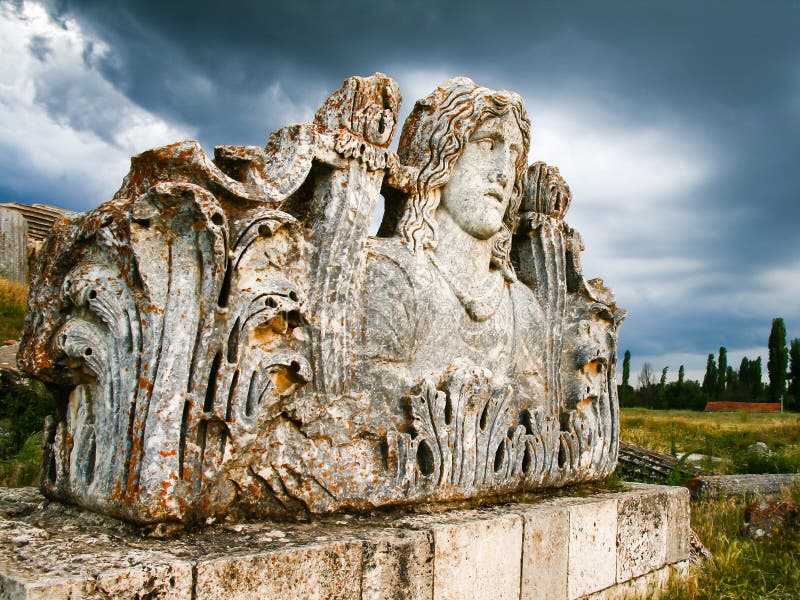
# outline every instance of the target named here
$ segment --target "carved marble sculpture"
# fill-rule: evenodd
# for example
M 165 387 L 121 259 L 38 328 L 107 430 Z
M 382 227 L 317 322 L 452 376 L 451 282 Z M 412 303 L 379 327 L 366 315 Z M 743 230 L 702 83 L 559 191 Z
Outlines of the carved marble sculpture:
M 415 106 L 402 131 L 397 155 L 388 148 L 396 128 L 401 93 L 393 80 L 379 73 L 369 78 L 352 77 L 323 104 L 312 123 L 288 126 L 272 134 L 265 148 L 222 146 L 210 161 L 196 142 L 184 142 L 138 154 L 114 200 L 59 224 L 48 239 L 33 278 L 20 364 L 62 397 L 61 411 L 45 424 L 42 490 L 45 495 L 137 522 L 178 521 L 199 524 L 211 517 L 281 516 L 490 496 L 597 479 L 611 474 L 617 458 L 616 335 L 624 314 L 600 280 L 585 281 L 580 266 L 581 239 L 563 220 L 572 195 L 557 169 L 538 162 L 527 168 L 531 124 L 518 94 L 485 89 L 464 78 L 451 79 Z M 372 215 L 382 194 L 386 210 L 377 237 L 368 236 Z

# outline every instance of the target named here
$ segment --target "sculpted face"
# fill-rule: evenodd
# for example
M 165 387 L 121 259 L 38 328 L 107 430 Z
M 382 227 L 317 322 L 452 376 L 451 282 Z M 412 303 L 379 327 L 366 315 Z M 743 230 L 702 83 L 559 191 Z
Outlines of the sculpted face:
M 442 187 L 439 209 L 447 212 L 464 231 L 481 240 L 488 239 L 500 231 L 505 213 L 511 197 L 516 176 L 515 161 L 523 150 L 523 140 L 522 135 L 512 115 L 508 115 L 489 119 L 480 124 L 472 134 L 455 164 L 449 182 Z

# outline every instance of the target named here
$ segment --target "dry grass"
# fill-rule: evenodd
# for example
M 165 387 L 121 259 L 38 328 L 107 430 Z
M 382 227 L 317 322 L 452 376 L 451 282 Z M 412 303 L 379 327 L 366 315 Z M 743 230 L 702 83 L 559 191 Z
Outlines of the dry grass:
M 767 539 L 755 540 L 744 537 L 742 531 L 744 506 L 733 499 L 701 501 L 692 505 L 692 526 L 715 557 L 700 567 L 693 569 L 688 579 L 681 581 L 677 579 L 670 581 L 665 594 L 661 598 L 668 600 L 762 600 L 787 600 L 800 598 L 800 529 L 795 525 L 787 525 L 780 534 Z M 800 500 L 800 485 L 793 490 L 786 492 L 786 499 Z
M 795 413 L 710 413 L 687 411 L 661 411 L 629 408 L 621 410 L 621 439 L 658 451 L 674 454 L 678 452 L 697 452 L 707 455 L 722 458 L 724 462 L 706 466 L 714 470 L 729 472 L 795 472 L 800 470 L 800 415 Z M 772 465 L 754 465 L 746 449 L 756 442 L 764 442 L 776 453 Z
M 25 306 L 28 290 L 28 285 L 0 277 L 0 303 L 5 304 L 11 304 L 24 307 Z
M 668 600 L 800 600 L 800 529 L 795 525 L 786 527 L 782 534 L 766 540 L 753 540 L 743 536 L 744 508 L 743 503 L 729 499 L 711 499 L 692 503 L 692 526 L 714 557 L 699 568 L 695 568 L 686 580 L 672 579 L 661 598 Z M 785 471 L 800 471 L 800 414 L 706 413 L 687 411 L 656 411 L 644 409 L 621 409 L 621 439 L 655 450 L 669 453 L 697 451 L 725 459 L 724 463 L 703 466 L 730 472 L 752 472 L 754 467 Z M 759 441 L 766 443 L 776 454 L 772 465 L 754 464 L 748 457 L 747 446 Z M 800 485 L 785 494 L 800 503 Z
M 23 284 L 0 277 L 0 344 L 7 340 L 18 339 L 22 330 L 24 319 L 28 286 Z

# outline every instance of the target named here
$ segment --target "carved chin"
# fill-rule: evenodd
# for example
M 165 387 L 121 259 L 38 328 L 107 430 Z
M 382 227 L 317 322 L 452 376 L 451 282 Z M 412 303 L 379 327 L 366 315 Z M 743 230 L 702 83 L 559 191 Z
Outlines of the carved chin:
M 497 212 L 482 215 L 481 218 L 468 221 L 461 226 L 467 233 L 480 240 L 487 240 L 498 234 L 502 228 L 502 216 Z

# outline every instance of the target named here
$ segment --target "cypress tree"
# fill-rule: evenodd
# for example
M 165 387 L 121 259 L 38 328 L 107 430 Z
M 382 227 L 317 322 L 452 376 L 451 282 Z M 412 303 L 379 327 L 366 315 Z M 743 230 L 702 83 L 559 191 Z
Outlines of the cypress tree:
M 784 322 L 782 318 L 778 317 L 773 320 L 768 343 L 768 348 L 769 356 L 767 366 L 769 381 L 769 398 L 771 402 L 780 402 L 786 388 L 786 381 L 788 362 L 788 350 L 786 346 L 786 331 Z
M 717 381 L 717 371 L 714 354 L 709 353 L 707 361 L 706 371 L 704 377 L 702 385 L 702 390 L 710 400 L 713 399 Z
M 630 370 L 630 364 L 631 354 L 629 350 L 626 350 L 624 356 L 623 363 L 622 382 L 622 386 L 627 388 L 629 386 Z
M 726 388 L 728 374 L 727 355 L 727 350 L 724 346 L 719 348 L 718 370 L 718 374 L 715 393 L 716 393 L 716 397 L 720 397 L 725 392 Z
M 751 387 L 750 381 L 751 381 L 752 370 L 750 365 L 751 363 L 747 356 L 743 357 L 739 367 L 738 375 L 739 383 L 744 387 L 749 390 Z
M 622 370 L 622 384 L 618 388 L 618 392 L 620 404 L 626 407 L 633 391 L 629 383 L 630 373 L 630 364 L 631 354 L 629 350 L 626 350 L 624 356 Z
M 752 397 L 757 401 L 763 396 L 764 386 L 762 380 L 762 364 L 760 356 L 753 362 L 751 362 L 751 388 L 750 388 Z
M 794 338 L 791 342 L 789 351 L 790 363 L 790 371 L 789 376 L 787 409 L 796 411 L 800 411 L 800 338 Z

